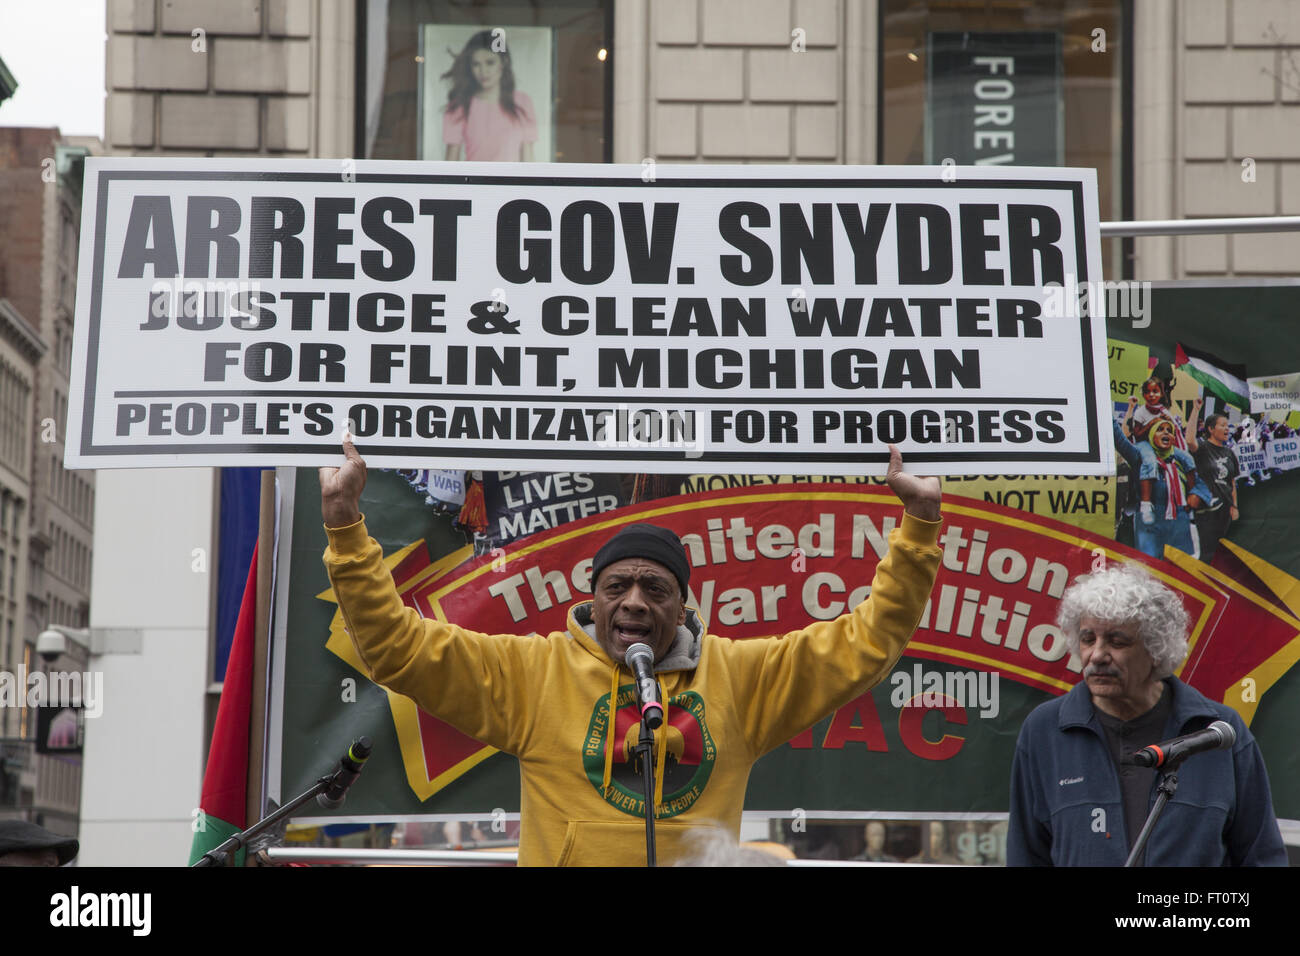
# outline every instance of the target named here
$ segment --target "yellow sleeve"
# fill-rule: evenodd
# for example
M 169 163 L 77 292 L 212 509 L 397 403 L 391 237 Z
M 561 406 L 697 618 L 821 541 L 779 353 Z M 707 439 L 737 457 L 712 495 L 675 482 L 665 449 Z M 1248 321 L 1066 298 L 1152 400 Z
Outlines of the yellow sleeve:
M 425 618 L 402 602 L 377 542 L 368 536 L 363 520 L 339 529 L 326 528 L 329 544 L 322 557 L 350 638 L 373 681 L 414 701 L 420 708 L 470 736 L 509 753 L 518 754 L 528 741 L 537 683 L 527 678 L 542 671 L 551 642 L 537 636 L 487 635 L 444 622 Z
M 770 751 L 874 686 L 891 671 L 917 626 L 936 577 L 941 554 L 937 541 L 941 522 L 930 522 L 905 514 L 902 523 L 890 534 L 890 550 L 877 566 L 868 599 L 835 620 L 815 623 L 804 629 L 778 637 L 719 642 L 728 659 L 732 695 L 755 758 Z

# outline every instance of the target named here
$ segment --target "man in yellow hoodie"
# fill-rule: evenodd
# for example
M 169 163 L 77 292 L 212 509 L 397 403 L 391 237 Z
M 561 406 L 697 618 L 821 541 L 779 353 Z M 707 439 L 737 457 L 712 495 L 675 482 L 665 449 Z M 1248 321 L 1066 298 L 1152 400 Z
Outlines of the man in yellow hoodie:
M 521 775 L 520 865 L 644 865 L 645 805 L 631 755 L 639 735 L 633 680 L 623 658 L 631 643 L 650 645 L 665 706 L 665 721 L 655 735 L 657 852 L 661 865 L 690 850 L 682 838 L 695 826 L 717 822 L 738 835 L 748 776 L 755 760 L 877 684 L 891 671 L 920 619 L 939 565 L 939 481 L 906 474 L 892 445 L 887 481 L 906 507 L 903 519 L 890 536 L 890 551 L 877 567 L 869 599 L 834 621 L 819 622 L 784 636 L 736 641 L 705 634 L 697 614 L 683 602 L 690 568 L 672 533 L 646 524 L 625 528 L 603 545 L 593 562 L 593 599 L 570 608 L 567 630 L 543 636 L 488 635 L 420 616 L 401 602 L 377 542 L 368 537 L 359 507 L 367 466 L 348 440 L 342 468 L 321 468 L 322 512 L 330 544 L 323 558 L 352 640 L 372 679 L 478 740 L 518 757 Z

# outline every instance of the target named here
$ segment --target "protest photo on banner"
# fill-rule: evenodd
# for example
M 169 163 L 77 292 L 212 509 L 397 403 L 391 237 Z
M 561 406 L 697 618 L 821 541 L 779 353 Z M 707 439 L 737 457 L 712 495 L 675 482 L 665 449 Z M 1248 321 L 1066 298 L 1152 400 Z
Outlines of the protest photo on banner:
M 1154 557 L 1162 557 L 1165 543 L 1211 564 L 1222 539 L 1232 540 L 1244 529 L 1260 527 L 1251 511 L 1277 508 L 1281 501 L 1300 494 L 1300 402 L 1294 401 L 1296 356 L 1272 346 L 1290 333 L 1277 325 L 1269 306 L 1290 293 L 1284 288 L 1202 288 L 1162 284 L 1153 289 L 1151 324 L 1125 332 L 1114 323 L 1109 348 L 1123 520 L 1117 523 L 1117 536 Z M 1223 314 L 1245 311 L 1256 301 L 1264 306 L 1250 317 L 1249 334 L 1227 334 Z M 1287 513 L 1277 510 L 1266 526 L 1276 529 Z M 1209 314 L 1207 303 L 1225 302 L 1223 313 Z M 1295 568 L 1293 556 L 1281 566 Z

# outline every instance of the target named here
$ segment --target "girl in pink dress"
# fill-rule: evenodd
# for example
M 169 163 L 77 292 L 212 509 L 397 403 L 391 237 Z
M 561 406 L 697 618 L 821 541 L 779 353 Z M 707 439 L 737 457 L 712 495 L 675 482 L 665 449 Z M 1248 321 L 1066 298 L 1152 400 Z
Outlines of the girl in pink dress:
M 537 141 L 536 116 L 532 101 L 525 92 L 516 90 L 510 55 L 499 37 L 486 30 L 474 35 L 456 57 L 451 68 L 442 78 L 453 81 L 443 121 L 443 137 L 447 160 L 492 161 L 533 161 L 533 144 Z

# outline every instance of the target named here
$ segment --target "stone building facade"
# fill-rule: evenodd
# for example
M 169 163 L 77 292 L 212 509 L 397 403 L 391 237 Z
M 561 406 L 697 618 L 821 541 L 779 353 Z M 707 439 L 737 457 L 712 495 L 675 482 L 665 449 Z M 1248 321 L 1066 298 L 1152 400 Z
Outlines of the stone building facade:
M 349 156 L 353 138 L 352 106 L 354 11 L 352 4 L 303 0 L 232 0 L 216 4 L 202 0 L 113 0 L 108 6 L 105 144 L 114 155 L 203 155 Z
M 94 473 L 63 468 L 80 226 L 81 186 L 85 155 L 97 150 L 98 140 L 66 139 L 56 129 L 0 128 L 0 293 L 11 355 L 30 355 L 28 368 L 6 361 L 2 374 L 8 394 L 3 402 L 7 472 L 3 484 L 7 561 L 20 566 L 21 574 L 8 573 L 4 613 L 8 619 L 0 623 L 0 651 L 7 672 L 22 676 L 38 669 L 80 670 L 86 662 L 76 654 L 45 662 L 34 655 L 35 637 L 52 623 L 84 628 L 89 622 L 89 595 L 93 551 Z M 80 758 L 35 753 L 30 740 L 35 735 L 34 712 L 21 707 L 0 710 L 0 732 L 23 765 L 19 798 L 11 808 L 68 833 L 76 830 L 80 792 Z M 15 601 L 21 601 L 19 616 L 9 617 Z
M 875 163 L 878 153 L 880 5 L 876 0 L 614 0 L 609 7 L 613 28 L 613 161 Z M 109 5 L 107 148 L 118 155 L 258 155 L 344 157 L 355 154 L 357 13 L 353 4 L 303 0 L 230 0 L 219 5 L 190 0 L 112 0 Z M 1300 8 L 1284 0 L 1149 0 L 1132 5 L 1132 136 L 1133 217 L 1140 219 L 1300 213 Z M 1294 272 L 1294 251 L 1268 234 L 1138 240 L 1133 275 L 1153 279 L 1222 275 L 1287 275 Z

